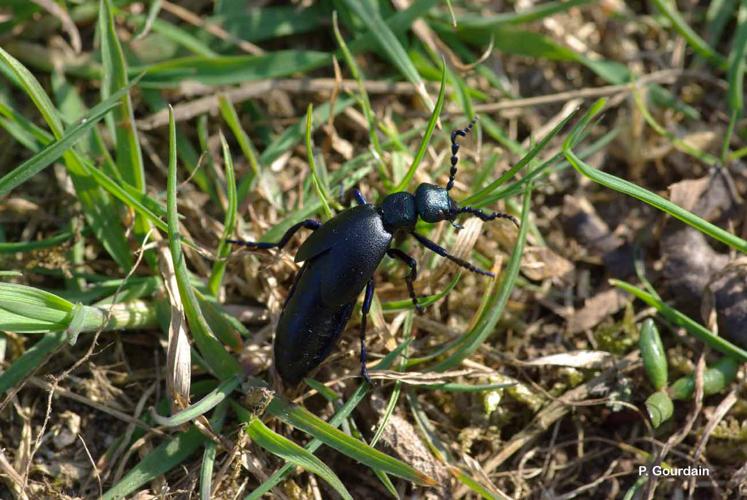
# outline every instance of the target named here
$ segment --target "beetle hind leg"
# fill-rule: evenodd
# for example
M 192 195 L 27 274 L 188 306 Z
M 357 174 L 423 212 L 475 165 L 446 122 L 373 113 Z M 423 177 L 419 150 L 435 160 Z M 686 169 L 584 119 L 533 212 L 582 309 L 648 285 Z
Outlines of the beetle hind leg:
M 322 223 L 314 219 L 307 219 L 296 224 L 290 227 L 278 242 L 254 242 L 241 240 L 227 239 L 227 242 L 255 249 L 269 249 L 276 248 L 281 249 L 286 245 L 296 232 L 302 228 L 313 230 L 318 229 Z
M 367 316 L 370 310 L 373 298 L 374 286 L 374 281 L 372 277 L 366 286 L 363 304 L 361 312 L 362 314 L 360 330 L 360 355 L 361 369 L 360 374 L 363 379 L 370 384 L 372 384 L 368 371 L 366 363 L 367 358 L 367 354 L 365 342 L 367 320 Z

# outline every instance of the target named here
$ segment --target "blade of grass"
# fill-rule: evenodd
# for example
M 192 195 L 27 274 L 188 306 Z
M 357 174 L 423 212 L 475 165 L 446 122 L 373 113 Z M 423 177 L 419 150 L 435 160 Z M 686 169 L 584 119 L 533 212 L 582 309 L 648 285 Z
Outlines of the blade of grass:
M 427 92 L 423 82 L 402 45 L 382 18 L 378 9 L 370 0 L 341 0 L 350 10 L 356 14 L 374 36 L 380 48 L 388 57 L 391 63 L 395 65 L 406 79 L 412 83 L 428 109 L 432 112 L 435 106 Z
M 225 241 L 233 236 L 236 224 L 237 204 L 237 194 L 232 156 L 225 138 L 220 132 L 220 138 L 224 160 L 227 198 L 228 202 L 224 220 L 224 229 L 216 253 L 216 258 L 208 282 L 208 290 L 212 295 L 217 297 L 227 264 L 226 260 L 231 250 L 231 245 Z
M 223 119 L 226 123 L 236 139 L 242 152 L 249 163 L 250 168 L 250 172 L 244 175 L 240 181 L 238 189 L 239 199 L 243 199 L 246 194 L 251 191 L 261 175 L 260 167 L 254 147 L 248 135 L 242 127 L 237 113 L 232 103 L 222 95 L 218 99 L 219 105 L 219 110 Z
M 430 118 L 427 124 L 426 129 L 415 156 L 407 172 L 400 182 L 391 192 L 406 191 L 414 176 L 417 169 L 425 155 L 433 133 L 437 123 L 445 101 L 446 77 L 446 66 L 445 61 L 442 61 L 442 69 L 439 94 L 434 108 Z
M 329 421 L 329 425 L 339 427 L 365 397 L 371 389 L 371 385 L 364 384 L 357 387 L 351 396 Z M 295 467 L 290 464 L 286 464 L 265 481 L 256 489 L 246 496 L 244 500 L 259 500 L 264 495 L 277 485 L 293 471 Z M 397 358 L 403 350 L 407 348 L 410 342 L 406 340 L 381 360 L 374 369 L 369 366 L 369 370 L 387 370 Z M 313 453 L 323 444 L 321 440 L 314 438 L 305 448 Z M 247 423 L 250 419 L 248 413 L 240 406 L 234 405 L 239 418 Z M 244 413 L 244 419 L 242 416 L 242 410 Z
M 515 246 L 507 265 L 501 276 L 500 287 L 495 280 L 486 296 L 486 306 L 475 323 L 474 327 L 456 344 L 454 352 L 445 359 L 434 366 L 431 371 L 445 371 L 458 365 L 480 347 L 485 340 L 494 332 L 497 323 L 501 316 L 510 296 L 519 273 L 522 255 L 526 239 L 531 202 L 532 183 L 530 181 L 525 187 L 520 227 Z
M 120 481 L 103 494 L 102 500 L 110 500 L 121 499 L 126 497 L 148 482 L 158 477 L 181 464 L 200 448 L 207 439 L 197 428 L 192 427 L 188 431 L 180 433 L 157 447 L 149 453 L 136 465 L 130 469 Z
M 747 2 L 741 1 L 737 17 L 737 26 L 736 33 L 733 40 L 732 49 L 729 57 L 728 66 L 727 78 L 729 86 L 728 91 L 728 102 L 730 110 L 730 116 L 727 131 L 724 138 L 721 157 L 721 162 L 726 162 L 729 155 L 729 145 L 737 122 L 743 113 L 744 101 L 744 89 L 743 85 L 745 70 L 745 52 L 747 48 Z
M 512 167 L 498 178 L 477 192 L 469 196 L 460 203 L 464 205 L 472 205 L 478 203 L 491 194 L 507 181 L 513 177 L 532 161 L 548 144 L 553 138 L 557 136 L 566 125 L 578 112 L 578 108 L 570 113 L 538 142 Z
M 46 364 L 45 361 L 59 348 L 64 345 L 68 338 L 67 332 L 62 331 L 46 334 L 30 348 L 26 349 L 23 354 L 12 362 L 0 375 L 0 395 L 4 394 L 10 389 L 15 387 L 34 371 Z
M 722 337 L 715 335 L 702 325 L 668 305 L 653 295 L 629 283 L 620 280 L 612 279 L 609 283 L 629 293 L 654 308 L 666 319 L 674 326 L 685 328 L 692 335 L 707 344 L 715 350 L 739 360 L 743 363 L 747 362 L 747 351 L 735 345 Z
M 337 450 L 347 456 L 375 470 L 379 470 L 408 480 L 418 484 L 431 485 L 435 484 L 433 479 L 403 462 L 379 451 L 344 433 L 302 407 L 290 405 L 276 398 L 268 405 L 267 411 L 287 424 L 305 432 L 318 439 L 328 446 Z
M 340 32 L 338 23 L 337 12 L 333 11 L 333 32 L 341 52 L 348 67 L 358 87 L 359 101 L 361 107 L 368 124 L 368 131 L 371 144 L 376 154 L 375 159 L 378 165 L 380 174 L 383 179 L 387 179 L 387 171 L 386 166 L 383 161 L 384 155 L 377 133 L 378 126 L 376 116 L 371 106 L 369 97 L 364 85 L 362 73 L 351 53 L 345 41 Z
M 165 87 L 174 86 L 184 80 L 196 81 L 208 85 L 232 85 L 256 80 L 276 78 L 296 73 L 303 73 L 331 64 L 330 54 L 325 52 L 293 50 L 282 50 L 260 55 L 219 56 L 215 57 L 193 56 L 173 59 L 145 67 L 131 68 L 129 73 L 136 74 L 145 71 L 146 75 L 141 84 L 156 87 Z
M 4 196 L 16 187 L 43 170 L 74 145 L 78 141 L 116 105 L 118 100 L 123 96 L 136 81 L 133 81 L 129 86 L 120 89 L 107 99 L 101 102 L 89 111 L 87 115 L 75 124 L 65 130 L 59 138 L 50 142 L 39 152 L 5 175 L 0 180 L 0 197 Z
M 68 150 L 63 153 L 63 157 L 85 215 L 97 238 L 123 270 L 129 271 L 133 263 L 132 255 L 126 240 L 124 230 L 119 220 L 118 210 L 106 193 L 86 175 L 81 158 L 74 150 Z M 59 113 L 32 73 L 16 59 L 0 47 L 0 63 L 8 67 L 15 76 L 22 88 L 40 112 L 55 138 L 59 140 L 63 137 L 64 131 Z
M 276 433 L 267 427 L 262 421 L 255 417 L 245 428 L 251 439 L 257 444 L 271 453 L 309 472 L 313 473 L 323 479 L 344 499 L 349 500 L 353 498 L 333 471 L 317 457 L 310 452 L 288 439 Z
M 151 412 L 151 416 L 158 425 L 168 427 L 174 427 L 182 425 L 195 419 L 211 410 L 225 400 L 241 383 L 241 378 L 237 376 L 227 378 L 214 389 L 197 402 L 169 417 L 164 417 L 158 414 L 155 409 Z
M 240 373 L 241 369 L 235 358 L 229 354 L 213 334 L 200 309 L 199 303 L 191 284 L 184 256 L 181 249 L 181 236 L 178 229 L 177 194 L 177 173 L 176 131 L 173 113 L 173 109 L 169 107 L 169 157 L 167 189 L 168 233 L 170 249 L 175 268 L 175 272 L 180 295 L 193 338 L 200 352 L 212 371 L 222 380 Z
M 313 120 L 313 106 L 310 102 L 307 108 L 306 119 L 305 140 L 307 159 L 311 173 L 312 182 L 323 209 L 325 219 L 328 220 L 332 218 L 333 214 L 329 206 L 326 186 L 323 185 L 317 173 L 317 169 L 314 156 L 312 140 Z
M 116 164 L 124 180 L 143 193 L 145 189 L 145 176 L 142 155 L 135 122 L 132 102 L 128 92 L 120 97 L 119 106 L 115 108 L 108 122 L 114 139 L 116 152 Z M 116 31 L 110 0 L 100 0 L 99 7 L 100 11 L 98 27 L 101 38 L 101 57 L 104 69 L 104 74 L 101 90 L 102 99 L 107 99 L 109 95 L 129 86 L 125 58 Z M 148 225 L 140 226 L 140 230 L 148 231 Z
M 672 24 L 674 28 L 686 41 L 696 53 L 712 64 L 720 69 L 726 69 L 727 63 L 726 59 L 719 54 L 688 25 L 677 9 L 672 0 L 651 0 L 657 8 Z
M 564 143 L 563 150 L 567 160 L 578 172 L 599 184 L 642 201 L 672 216 L 693 227 L 699 231 L 743 253 L 747 253 L 747 241 L 746 241 L 703 219 L 666 199 L 635 184 L 592 167 L 580 159 L 572 150 L 572 145 L 577 133 L 569 135 Z M 586 114 L 590 119 L 602 109 L 598 106 L 592 113 Z
M 213 441 L 206 441 L 200 471 L 200 500 L 211 500 L 212 477 L 217 451 L 217 444 Z M 226 400 L 217 406 L 210 419 L 211 428 L 217 433 L 221 432 L 230 402 Z

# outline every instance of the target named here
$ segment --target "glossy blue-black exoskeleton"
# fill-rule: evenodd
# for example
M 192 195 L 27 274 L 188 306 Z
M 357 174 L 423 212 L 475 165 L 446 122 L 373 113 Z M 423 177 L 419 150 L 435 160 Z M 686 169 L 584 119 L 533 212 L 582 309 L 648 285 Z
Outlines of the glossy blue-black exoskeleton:
M 426 183 L 419 184 L 414 194 L 400 191 L 386 196 L 378 206 L 368 204 L 357 189 L 353 191 L 358 205 L 343 211 L 323 224 L 315 220 L 305 220 L 291 227 L 278 242 L 272 243 L 234 240 L 230 242 L 258 249 L 282 248 L 301 227 L 314 231 L 299 248 L 294 261 L 304 263 L 296 277 L 279 318 L 274 343 L 274 361 L 277 372 L 286 384 L 296 385 L 330 354 L 350 318 L 358 297 L 365 287 L 360 330 L 361 354 L 361 375 L 367 380 L 365 337 L 367 315 L 372 302 L 374 287 L 373 274 L 385 255 L 403 261 L 410 269 L 406 282 L 409 294 L 417 310 L 421 310 L 412 284 L 418 274 L 415 260 L 401 250 L 389 247 L 396 236 L 410 234 L 425 247 L 471 271 L 488 276 L 492 274 L 448 253 L 445 249 L 414 231 L 418 218 L 431 223 L 445 220 L 453 222 L 460 213 L 468 213 L 487 221 L 502 217 L 518 224 L 512 216 L 497 212 L 487 214 L 470 207 L 460 207 L 447 193 L 453 186 L 457 168 L 459 144 L 456 138 L 465 136 L 475 123 L 474 119 L 466 128 L 453 131 L 451 135 L 451 167 L 449 180 L 445 188 Z

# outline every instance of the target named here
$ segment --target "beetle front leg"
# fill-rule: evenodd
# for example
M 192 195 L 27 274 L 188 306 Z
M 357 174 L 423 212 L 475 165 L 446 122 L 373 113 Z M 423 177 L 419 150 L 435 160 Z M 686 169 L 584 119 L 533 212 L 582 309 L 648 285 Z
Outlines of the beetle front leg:
M 370 384 L 372 383 L 368 373 L 367 365 L 366 364 L 367 354 L 365 342 L 367 316 L 372 304 L 374 288 L 374 281 L 372 277 L 366 286 L 363 304 L 361 312 L 362 314 L 360 332 L 360 352 L 361 370 L 360 374 L 363 379 Z
M 418 303 L 414 288 L 414 282 L 417 278 L 417 263 L 413 258 L 401 250 L 396 248 L 391 248 L 387 250 L 387 255 L 391 258 L 398 259 L 402 261 L 410 268 L 410 272 L 405 279 L 409 295 L 418 314 L 423 314 L 424 308 Z
M 424 246 L 441 256 L 447 258 L 458 265 L 475 273 L 491 277 L 496 277 L 493 273 L 478 268 L 467 261 L 453 255 L 449 254 L 447 250 L 424 236 L 413 231 L 411 234 Z
M 228 239 L 227 242 L 258 249 L 270 249 L 275 248 L 282 249 L 299 229 L 304 228 L 312 230 L 316 230 L 321 226 L 321 222 L 313 219 L 307 219 L 290 227 L 278 242 L 254 242 L 239 240 Z

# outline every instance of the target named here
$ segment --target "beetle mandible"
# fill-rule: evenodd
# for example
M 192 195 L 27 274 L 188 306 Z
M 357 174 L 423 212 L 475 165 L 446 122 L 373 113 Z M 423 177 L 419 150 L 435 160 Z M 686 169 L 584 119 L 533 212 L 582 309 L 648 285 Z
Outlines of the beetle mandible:
M 323 224 L 313 219 L 304 220 L 290 227 L 280 240 L 274 243 L 233 240 L 227 241 L 255 249 L 283 248 L 301 227 L 314 231 L 299 248 L 294 261 L 304 263 L 296 276 L 279 318 L 274 341 L 274 362 L 277 371 L 285 383 L 295 386 L 330 354 L 350 318 L 358 297 L 365 287 L 360 330 L 361 377 L 370 382 L 366 366 L 366 348 L 365 343 L 366 321 L 374 293 L 374 272 L 385 255 L 404 262 L 411 270 L 405 279 L 409 295 L 418 312 L 422 311 L 412 284 L 417 276 L 417 262 L 399 248 L 389 248 L 394 238 L 409 234 L 425 247 L 475 273 L 493 277 L 492 273 L 485 271 L 458 257 L 414 230 L 418 218 L 430 223 L 446 220 L 453 224 L 458 214 L 467 213 L 486 221 L 503 218 L 519 224 L 513 216 L 498 212 L 488 214 L 468 206 L 460 207 L 447 193 L 452 189 L 457 171 L 459 144 L 457 137 L 466 137 L 475 123 L 476 117 L 463 129 L 454 130 L 451 134 L 451 168 L 446 188 L 422 182 L 413 194 L 405 191 L 390 194 L 377 206 L 368 203 L 357 188 L 352 191 L 358 205 L 344 210 Z

